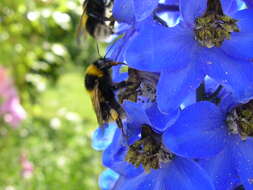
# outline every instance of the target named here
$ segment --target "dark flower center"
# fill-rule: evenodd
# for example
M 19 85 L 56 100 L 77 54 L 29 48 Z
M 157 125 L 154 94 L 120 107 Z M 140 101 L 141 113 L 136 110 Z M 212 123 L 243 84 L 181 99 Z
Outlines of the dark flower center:
M 148 125 L 143 125 L 141 135 L 142 135 L 141 139 L 137 141 L 133 144 L 130 146 L 125 159 L 126 161 L 132 164 L 136 167 L 138 167 L 142 164 L 146 172 L 149 172 L 151 168 L 154 169 L 159 169 L 161 163 L 165 163 L 169 161 L 174 157 L 173 154 L 169 153 L 163 146 L 161 142 L 161 136 L 153 131 L 152 130 Z
M 246 104 L 241 105 L 232 110 L 232 112 L 228 115 L 227 120 L 227 124 L 228 122 L 229 129 L 232 134 L 240 134 L 241 138 L 245 140 L 248 137 L 253 137 L 253 99 Z
M 207 8 L 206 12 L 203 16 L 196 19 L 195 22 L 195 39 L 203 46 L 210 48 L 215 47 L 213 46 L 219 47 L 221 46 L 224 40 L 229 40 L 231 37 L 231 33 L 234 32 L 239 32 L 239 29 L 236 23 L 238 21 L 228 16 L 224 15 L 221 4 L 219 0 L 208 0 Z
M 129 85 L 128 84 L 126 88 L 120 90 L 118 94 L 118 96 L 120 103 L 124 103 L 122 102 L 127 99 L 128 100 L 135 102 L 139 102 L 146 103 L 155 102 L 156 98 L 156 86 L 159 78 L 159 74 L 142 71 L 139 71 L 135 69 L 129 67 L 128 72 L 128 77 L 127 82 Z

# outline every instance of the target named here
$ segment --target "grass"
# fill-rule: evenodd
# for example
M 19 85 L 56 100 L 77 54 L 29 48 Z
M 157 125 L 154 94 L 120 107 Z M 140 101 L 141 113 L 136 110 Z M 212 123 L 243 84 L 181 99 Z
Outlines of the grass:
M 41 94 L 39 103 L 33 106 L 32 112 L 18 129 L 14 129 L 9 126 L 1 125 L 0 130 L 0 189 L 5 190 L 98 190 L 97 179 L 99 174 L 102 170 L 101 161 L 101 154 L 91 149 L 91 137 L 92 131 L 97 127 L 95 116 L 92 109 L 90 101 L 83 87 L 83 74 L 76 69 L 62 75 L 56 86 L 49 87 L 46 91 Z M 29 159 L 33 163 L 34 169 L 33 176 L 29 179 L 22 178 L 21 174 L 20 157 L 21 153 L 26 153 Z

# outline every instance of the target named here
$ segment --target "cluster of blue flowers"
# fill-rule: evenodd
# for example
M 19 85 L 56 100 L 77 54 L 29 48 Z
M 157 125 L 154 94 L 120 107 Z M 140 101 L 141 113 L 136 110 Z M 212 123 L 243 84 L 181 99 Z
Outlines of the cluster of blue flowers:
M 106 128 L 98 128 L 93 137 L 93 147 L 98 150 L 103 150 L 103 163 L 107 168 L 99 178 L 99 184 L 102 190 L 233 190 L 240 189 L 253 190 L 253 25 L 253 0 L 247 0 L 147 0 L 114 0 L 113 16 L 119 24 L 119 32 L 121 36 L 110 49 L 112 53 L 107 56 L 116 61 L 124 62 L 139 73 L 140 86 L 138 90 L 138 97 L 136 101 L 123 100 L 122 106 L 126 113 L 126 119 L 124 125 L 125 134 L 112 123 Z M 118 66 L 113 68 L 113 75 L 114 81 L 121 81 L 128 77 Z

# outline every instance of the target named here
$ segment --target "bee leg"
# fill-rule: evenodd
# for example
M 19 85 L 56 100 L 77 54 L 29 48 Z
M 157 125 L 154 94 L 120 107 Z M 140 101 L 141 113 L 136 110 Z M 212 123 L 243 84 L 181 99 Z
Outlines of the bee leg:
M 123 124 L 121 119 L 117 119 L 116 122 L 116 123 L 121 130 L 124 137 L 126 136 L 126 133 L 124 129 Z
M 119 92 L 118 97 L 120 104 L 121 102 L 122 104 L 125 99 L 135 102 L 137 101 L 137 97 L 139 92 L 136 90 L 139 88 L 140 84 L 140 82 L 135 82 L 137 83 L 132 83 L 132 85 L 129 85 L 128 88 L 127 88 L 123 91 Z
M 124 100 L 129 100 L 135 102 L 137 101 L 137 95 L 136 90 L 132 89 L 131 90 L 125 91 L 119 94 L 118 97 L 120 103 L 122 104 Z
M 116 90 L 127 87 L 128 86 L 133 84 L 133 82 L 125 81 L 121 81 L 123 82 L 115 83 L 113 84 L 112 87 L 115 91 Z

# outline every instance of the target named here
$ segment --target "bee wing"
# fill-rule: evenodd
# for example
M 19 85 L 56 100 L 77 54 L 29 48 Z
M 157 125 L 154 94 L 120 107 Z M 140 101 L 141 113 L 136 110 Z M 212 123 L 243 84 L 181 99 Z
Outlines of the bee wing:
M 93 106 L 94 109 L 96 114 L 97 120 L 100 126 L 101 125 L 105 123 L 105 122 L 103 118 L 102 111 L 103 111 L 101 107 L 101 101 L 103 101 L 103 99 L 104 99 L 100 90 L 98 87 L 98 83 L 97 82 L 94 88 L 93 93 L 91 97 L 92 102 Z
M 86 10 L 87 10 L 87 6 L 88 0 L 85 0 L 83 3 L 83 12 L 81 16 L 81 17 L 77 30 L 77 43 L 80 44 L 81 38 L 85 32 L 86 31 L 85 27 L 88 17 Z

